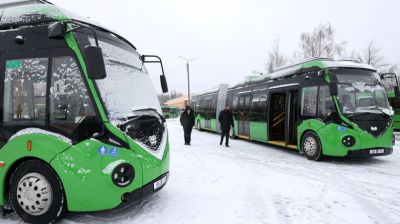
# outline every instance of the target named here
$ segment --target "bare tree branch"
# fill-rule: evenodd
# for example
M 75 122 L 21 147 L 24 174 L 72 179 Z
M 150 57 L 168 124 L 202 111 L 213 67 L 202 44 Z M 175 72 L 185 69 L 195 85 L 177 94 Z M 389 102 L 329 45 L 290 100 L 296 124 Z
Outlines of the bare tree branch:
M 281 52 L 280 47 L 280 41 L 281 40 L 277 39 L 272 42 L 270 51 L 268 52 L 268 56 L 266 64 L 266 71 L 267 69 L 268 73 L 272 73 L 275 69 L 283 66 L 287 64 L 288 62 L 288 58 L 285 54 Z

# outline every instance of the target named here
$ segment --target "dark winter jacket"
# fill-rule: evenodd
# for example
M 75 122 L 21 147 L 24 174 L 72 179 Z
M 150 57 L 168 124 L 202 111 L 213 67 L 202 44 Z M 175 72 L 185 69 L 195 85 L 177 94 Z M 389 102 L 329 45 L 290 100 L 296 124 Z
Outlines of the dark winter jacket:
M 180 120 L 181 125 L 185 128 L 193 127 L 195 123 L 195 119 L 194 112 L 191 108 L 189 115 L 185 109 L 185 111 L 181 113 Z
M 222 110 L 219 114 L 218 121 L 219 121 L 221 126 L 221 130 L 226 130 L 230 129 L 230 126 L 234 127 L 234 122 L 232 112 L 229 110 Z

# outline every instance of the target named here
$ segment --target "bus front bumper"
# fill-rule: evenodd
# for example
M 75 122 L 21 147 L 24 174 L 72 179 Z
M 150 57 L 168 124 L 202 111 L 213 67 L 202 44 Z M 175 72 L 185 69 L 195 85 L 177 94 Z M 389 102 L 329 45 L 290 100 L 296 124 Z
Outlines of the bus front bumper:
M 389 155 L 393 153 L 393 148 L 368 148 L 370 149 L 354 150 L 349 150 L 347 156 L 352 157 L 365 157 L 380 156 Z
M 168 180 L 169 176 L 169 172 L 167 172 L 149 183 L 140 188 L 128 193 L 125 193 L 122 197 L 122 202 L 118 208 L 123 207 L 127 204 L 134 202 L 139 201 L 146 197 L 151 195 L 162 189 L 166 184 Z

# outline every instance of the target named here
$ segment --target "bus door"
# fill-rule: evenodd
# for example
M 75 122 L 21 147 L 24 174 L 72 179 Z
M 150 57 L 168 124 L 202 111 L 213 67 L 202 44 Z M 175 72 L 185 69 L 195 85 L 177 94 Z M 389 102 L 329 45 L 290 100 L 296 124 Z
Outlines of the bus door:
M 293 90 L 288 90 L 287 101 L 287 105 L 286 122 L 285 127 L 286 125 L 285 138 L 286 146 L 288 147 L 297 149 L 297 129 L 298 121 L 299 101 L 299 90 L 297 89 L 291 89 Z
M 299 94 L 298 86 L 294 88 L 289 88 L 273 90 L 270 90 L 269 111 L 268 125 L 269 137 L 269 142 L 278 145 L 293 148 L 297 148 L 297 129 L 299 104 L 298 96 L 299 98 Z
M 251 95 L 249 94 L 247 95 L 243 95 L 239 96 L 238 117 L 238 133 L 239 137 L 248 139 L 250 135 L 250 125 L 251 105 Z

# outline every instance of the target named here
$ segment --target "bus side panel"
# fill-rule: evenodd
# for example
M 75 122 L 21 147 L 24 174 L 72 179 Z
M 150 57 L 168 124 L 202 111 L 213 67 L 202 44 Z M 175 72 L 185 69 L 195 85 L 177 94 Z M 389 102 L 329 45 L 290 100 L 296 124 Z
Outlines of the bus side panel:
M 400 115 L 399 110 L 395 110 L 395 114 L 393 116 L 393 122 L 394 120 L 393 126 L 395 131 L 400 131 Z
M 219 126 L 218 128 L 219 122 L 218 123 L 217 119 L 214 118 L 212 119 L 211 120 L 211 130 L 215 132 L 218 132 L 219 130 Z
M 107 145 L 101 142 L 93 140 L 86 140 L 73 146 L 53 159 L 51 164 L 59 176 L 63 184 L 67 200 L 68 210 L 73 212 L 92 211 L 97 211 L 115 208 L 121 203 L 121 196 L 125 193 L 130 192 L 143 186 L 143 177 L 142 166 L 135 152 L 129 149 L 117 148 L 115 146 Z M 135 175 L 133 182 L 127 187 L 118 187 L 112 181 L 112 173 L 116 166 L 123 163 L 129 163 L 134 167 Z M 109 151 L 113 148 L 117 150 L 117 155 L 111 155 Z M 106 153 L 100 153 L 101 146 L 107 149 Z
M 264 142 L 267 142 L 267 126 L 266 122 L 250 122 L 250 139 Z
M 19 160 L 25 158 L 37 158 L 44 161 L 48 163 L 56 156 L 60 153 L 69 148 L 71 145 L 61 140 L 56 137 L 43 134 L 28 134 L 19 136 L 11 140 L 0 149 L 0 161 L 4 162 L 5 166 L 0 168 L 0 205 L 4 204 L 5 193 L 6 179 L 8 172 L 12 172 L 14 171 L 9 169 Z M 31 151 L 28 150 L 28 141 L 31 141 Z

